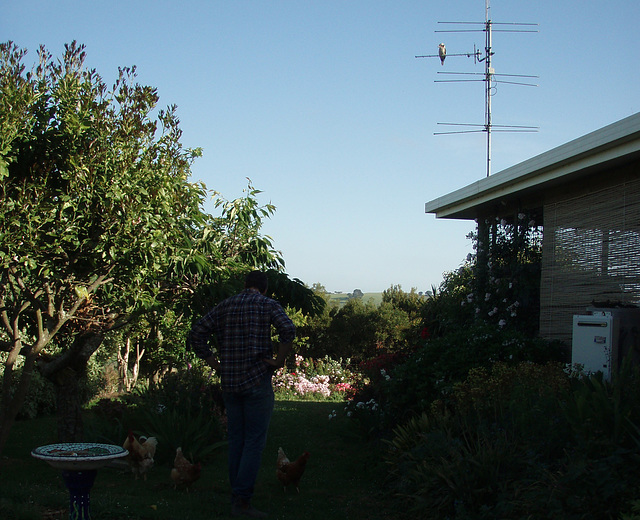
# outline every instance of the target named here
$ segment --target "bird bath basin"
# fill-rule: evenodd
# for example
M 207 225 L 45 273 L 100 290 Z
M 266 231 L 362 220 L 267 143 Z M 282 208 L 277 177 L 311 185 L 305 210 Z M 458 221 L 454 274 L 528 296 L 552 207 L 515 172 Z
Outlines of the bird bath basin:
M 126 456 L 128 451 L 117 445 L 94 443 L 61 443 L 43 446 L 33 449 L 31 455 L 35 458 L 43 460 L 55 468 L 62 470 L 62 476 L 70 495 L 70 520 L 90 520 L 89 505 L 89 494 L 99 468 L 118 458 Z

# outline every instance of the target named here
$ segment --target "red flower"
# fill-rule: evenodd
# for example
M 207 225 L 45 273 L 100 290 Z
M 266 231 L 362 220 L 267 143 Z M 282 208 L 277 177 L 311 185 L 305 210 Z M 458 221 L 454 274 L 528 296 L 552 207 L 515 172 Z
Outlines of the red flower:
M 424 327 L 421 332 L 421 335 L 422 339 L 427 339 L 430 337 L 430 333 L 428 327 Z

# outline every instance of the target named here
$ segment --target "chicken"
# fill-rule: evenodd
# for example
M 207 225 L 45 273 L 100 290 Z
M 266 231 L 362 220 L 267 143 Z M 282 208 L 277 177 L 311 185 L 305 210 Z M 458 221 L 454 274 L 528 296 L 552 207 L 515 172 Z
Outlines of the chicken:
M 145 437 L 141 436 L 139 441 L 136 439 L 132 431 L 130 430 L 126 439 L 123 444 L 123 448 L 129 451 L 126 459 L 132 472 L 137 480 L 141 475 L 146 482 L 148 470 L 152 468 L 154 464 L 154 458 L 158 440 L 154 437 Z
M 288 485 L 294 485 L 299 493 L 299 482 L 305 470 L 307 462 L 310 456 L 310 452 L 306 451 L 293 462 L 289 460 L 281 447 L 278 450 L 276 465 L 276 475 L 278 479 L 283 485 L 285 490 Z
M 190 485 L 200 478 L 201 470 L 201 463 L 192 464 L 183 454 L 182 449 L 183 448 L 179 447 L 176 450 L 176 455 L 174 459 L 174 466 L 171 471 L 170 476 L 174 483 L 174 488 L 185 486 L 188 491 Z

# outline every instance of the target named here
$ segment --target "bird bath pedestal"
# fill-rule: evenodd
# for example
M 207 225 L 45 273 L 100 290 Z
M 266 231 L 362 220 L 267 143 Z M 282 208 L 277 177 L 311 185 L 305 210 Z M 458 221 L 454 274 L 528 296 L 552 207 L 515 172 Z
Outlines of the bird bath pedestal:
M 61 443 L 43 446 L 36 448 L 31 452 L 31 456 L 45 461 L 55 468 L 62 470 L 62 476 L 70 495 L 70 520 L 90 520 L 89 505 L 89 494 L 94 482 L 98 469 L 115 459 L 126 456 L 128 451 L 116 445 L 93 443 Z

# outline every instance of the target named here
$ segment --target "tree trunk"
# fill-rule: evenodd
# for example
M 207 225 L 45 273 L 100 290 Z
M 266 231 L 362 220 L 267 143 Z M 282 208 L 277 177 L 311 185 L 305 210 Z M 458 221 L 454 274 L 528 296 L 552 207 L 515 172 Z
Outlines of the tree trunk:
M 146 349 L 140 349 L 140 343 L 136 341 L 136 356 L 134 364 L 132 371 L 132 376 L 130 382 L 130 387 L 128 388 L 129 392 L 136 385 L 139 374 L 140 367 L 140 363 Z
M 58 438 L 58 442 L 79 442 L 83 441 L 83 425 L 81 411 L 81 405 L 79 397 L 79 382 L 84 373 L 79 373 L 69 367 L 60 371 L 55 378 L 56 399 L 58 422 L 57 420 Z
M 118 348 L 117 355 L 117 359 L 119 375 L 119 391 L 130 391 L 128 372 L 128 362 L 130 351 L 130 338 L 128 335 L 125 344 L 125 350 L 123 355 L 121 348 Z
M 83 428 L 79 390 L 79 381 L 85 375 L 87 364 L 91 356 L 100 346 L 104 338 L 104 334 L 90 332 L 76 336 L 72 346 L 61 355 L 48 362 L 42 363 L 40 369 L 43 375 L 53 382 L 56 388 L 58 423 L 58 437 L 60 442 L 75 442 L 82 441 Z
M 17 415 L 22 407 L 26 398 L 30 383 L 34 365 L 34 356 L 28 355 L 25 360 L 18 384 L 13 392 L 14 363 L 8 360 L 5 364 L 3 376 L 2 401 L 0 408 L 0 455 L 2 453 Z

